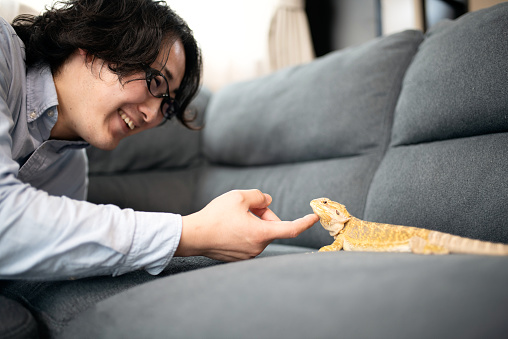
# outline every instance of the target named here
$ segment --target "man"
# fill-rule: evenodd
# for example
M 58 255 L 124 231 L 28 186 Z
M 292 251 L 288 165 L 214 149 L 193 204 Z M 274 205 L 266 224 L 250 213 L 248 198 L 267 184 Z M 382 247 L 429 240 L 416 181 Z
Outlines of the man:
M 164 120 L 174 116 L 186 125 L 189 121 L 184 112 L 199 87 L 201 65 L 200 52 L 189 28 L 165 3 L 149 0 L 75 0 L 47 11 L 42 16 L 19 18 L 13 22 L 14 29 L 4 21 L 0 20 L 0 279 L 38 279 L 51 280 L 100 275 L 117 275 L 143 268 L 152 274 L 159 274 L 174 256 L 204 255 L 211 258 L 229 261 L 251 258 L 260 253 L 273 239 L 295 237 L 317 221 L 317 216 L 312 215 L 290 222 L 281 220 L 268 208 L 272 199 L 258 190 L 229 192 L 215 199 L 201 211 L 187 216 L 165 213 L 137 212 L 112 206 L 99 206 L 86 202 L 86 156 L 83 148 L 90 144 L 101 149 L 114 149 L 121 139 L 159 125 Z

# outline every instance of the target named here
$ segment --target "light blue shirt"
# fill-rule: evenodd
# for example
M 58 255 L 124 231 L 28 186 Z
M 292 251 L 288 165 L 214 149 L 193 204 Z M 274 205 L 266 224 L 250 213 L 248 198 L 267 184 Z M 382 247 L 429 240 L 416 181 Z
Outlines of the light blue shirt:
M 49 140 L 50 133 L 58 118 L 58 99 L 51 72 L 48 66 L 26 69 L 24 58 L 24 45 L 7 22 L 0 17 L 0 279 L 35 279 L 52 280 L 101 275 L 117 275 L 139 269 L 145 269 L 152 274 L 159 274 L 172 258 L 180 241 L 182 222 L 180 214 L 139 212 L 128 209 L 123 210 L 113 205 L 95 205 L 85 201 L 87 188 L 87 160 L 84 148 L 89 145 L 85 142 Z

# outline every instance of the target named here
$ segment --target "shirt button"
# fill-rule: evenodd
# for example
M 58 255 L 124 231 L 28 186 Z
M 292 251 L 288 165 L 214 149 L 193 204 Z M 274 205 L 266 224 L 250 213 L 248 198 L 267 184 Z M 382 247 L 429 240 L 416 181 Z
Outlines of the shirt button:
M 30 117 L 31 119 L 35 119 L 37 116 L 36 111 L 34 111 L 30 113 Z
M 51 117 L 55 116 L 54 115 L 54 111 L 50 111 L 49 113 L 48 111 L 48 116 Z

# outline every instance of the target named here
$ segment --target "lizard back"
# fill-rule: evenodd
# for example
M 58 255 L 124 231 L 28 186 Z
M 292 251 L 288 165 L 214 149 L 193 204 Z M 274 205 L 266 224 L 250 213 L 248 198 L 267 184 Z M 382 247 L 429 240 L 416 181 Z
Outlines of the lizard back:
M 416 236 L 424 239 L 428 239 L 429 230 L 414 227 L 410 227 L 387 224 L 371 222 L 365 221 L 354 217 L 346 223 L 342 233 L 344 237 L 344 249 L 354 251 L 378 251 L 401 252 L 411 252 L 410 240 Z

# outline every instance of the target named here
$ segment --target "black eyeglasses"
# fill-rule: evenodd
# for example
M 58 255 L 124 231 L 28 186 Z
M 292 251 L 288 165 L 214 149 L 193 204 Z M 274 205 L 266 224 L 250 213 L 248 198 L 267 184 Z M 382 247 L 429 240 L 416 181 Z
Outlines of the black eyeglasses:
M 163 115 L 165 119 L 169 120 L 178 112 L 179 108 L 178 104 L 176 100 L 170 96 L 169 91 L 169 85 L 167 80 L 165 76 L 159 71 L 148 66 L 145 71 L 146 73 L 146 80 L 148 89 L 151 94 L 152 95 L 157 98 L 163 98 L 161 105 L 161 110 Z

